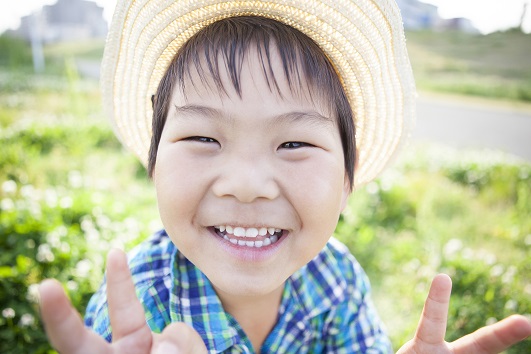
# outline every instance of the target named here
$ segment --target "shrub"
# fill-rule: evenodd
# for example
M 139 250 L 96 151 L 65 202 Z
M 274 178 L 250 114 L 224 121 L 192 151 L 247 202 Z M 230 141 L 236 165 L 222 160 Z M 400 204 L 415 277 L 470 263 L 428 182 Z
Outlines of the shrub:
M 104 261 L 103 257 L 111 246 L 123 247 L 136 243 L 145 236 L 146 225 L 141 225 L 134 219 L 125 215 L 131 211 L 126 208 L 119 212 L 112 212 L 113 201 L 100 192 L 83 190 L 72 186 L 68 189 L 58 187 L 39 190 L 30 185 L 20 185 L 10 179 L 3 183 L 0 198 L 0 247 L 3 251 L 0 255 L 0 309 L 3 313 L 0 317 L 0 353 L 50 353 L 51 349 L 40 323 L 36 301 L 37 284 L 46 278 L 55 278 L 62 282 L 77 310 L 83 313 L 90 297 L 103 277 Z M 72 181 L 77 176 L 71 176 Z
M 24 69 L 31 68 L 32 62 L 32 57 L 30 44 L 21 39 L 15 38 L 5 34 L 0 35 L 0 66 L 6 67 L 10 69 Z

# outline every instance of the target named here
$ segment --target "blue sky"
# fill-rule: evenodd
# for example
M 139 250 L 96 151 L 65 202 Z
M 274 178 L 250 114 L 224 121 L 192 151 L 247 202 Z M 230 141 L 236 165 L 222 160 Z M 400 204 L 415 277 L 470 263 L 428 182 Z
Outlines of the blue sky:
M 460 17 L 470 18 L 474 24 L 481 32 L 486 33 L 505 29 L 519 25 L 522 12 L 523 4 L 529 2 L 529 9 L 525 21 L 525 28 L 526 32 L 531 32 L 531 0 L 421 0 L 421 1 L 434 4 L 438 6 L 440 15 L 445 18 Z M 6 29 L 18 27 L 20 16 L 27 15 L 45 5 L 55 3 L 57 0 L 0 0 L 0 33 Z M 110 21 L 116 0 L 95 0 L 99 5 L 104 7 L 104 16 Z

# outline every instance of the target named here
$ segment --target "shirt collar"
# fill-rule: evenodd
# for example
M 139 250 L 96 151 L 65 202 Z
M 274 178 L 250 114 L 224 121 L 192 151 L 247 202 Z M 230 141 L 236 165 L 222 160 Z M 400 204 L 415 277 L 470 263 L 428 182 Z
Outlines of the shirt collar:
M 296 304 L 306 316 L 306 318 L 312 318 L 330 310 L 333 307 L 344 300 L 348 284 L 345 280 L 345 276 L 342 272 L 342 267 L 338 266 L 338 259 L 334 252 L 334 247 L 331 247 L 331 243 L 338 242 L 332 239 L 315 258 L 292 275 L 288 280 L 286 285 L 291 288 L 289 293 L 296 303 Z
M 172 261 L 172 291 L 170 291 L 170 317 L 172 322 L 183 322 L 193 327 L 200 335 L 207 344 L 209 348 L 215 348 L 218 353 L 226 350 L 237 343 L 239 337 L 235 328 L 231 326 L 230 317 L 224 310 L 220 300 L 207 277 L 192 263 L 180 252 L 175 251 Z
M 172 261 L 172 289 L 170 293 L 170 316 L 172 322 L 177 321 L 186 323 L 194 328 L 201 336 L 210 348 L 215 348 L 215 352 L 220 353 L 243 341 L 238 332 L 238 327 L 230 315 L 225 312 L 220 300 L 207 277 L 181 253 L 175 249 Z M 317 316 L 329 310 L 344 299 L 347 286 L 332 248 L 328 243 L 323 250 L 311 261 L 296 272 L 286 281 L 278 317 L 283 317 L 286 311 L 290 311 L 294 318 L 301 318 L 299 326 L 306 326 L 309 319 Z

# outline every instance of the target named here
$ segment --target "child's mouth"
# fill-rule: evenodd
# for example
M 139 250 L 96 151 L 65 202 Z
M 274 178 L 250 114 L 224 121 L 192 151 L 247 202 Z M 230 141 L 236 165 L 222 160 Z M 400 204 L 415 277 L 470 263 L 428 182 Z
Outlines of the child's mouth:
M 252 248 L 258 248 L 270 246 L 275 243 L 285 234 L 285 230 L 272 227 L 264 228 L 266 227 L 257 228 L 249 227 L 251 228 L 235 227 L 227 225 L 222 225 L 213 227 L 215 233 L 227 241 L 235 245 L 244 246 Z

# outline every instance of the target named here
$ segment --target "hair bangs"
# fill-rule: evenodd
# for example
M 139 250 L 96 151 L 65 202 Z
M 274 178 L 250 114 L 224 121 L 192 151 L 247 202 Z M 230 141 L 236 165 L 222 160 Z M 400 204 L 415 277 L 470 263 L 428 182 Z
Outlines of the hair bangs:
M 292 95 L 305 97 L 311 101 L 319 100 L 320 104 L 327 108 L 337 123 L 342 143 L 345 160 L 345 169 L 352 187 L 356 161 L 355 132 L 351 107 L 336 71 L 324 53 L 314 41 L 295 28 L 268 18 L 253 16 L 243 16 L 224 19 L 207 26 L 190 38 L 178 51 L 160 83 L 153 101 L 153 134 L 148 162 L 148 173 L 152 176 L 159 142 L 169 109 L 172 93 L 178 88 L 186 98 L 187 84 L 195 86 L 199 83 L 194 82 L 198 77 L 203 86 L 216 91 L 221 95 L 228 95 L 227 81 L 222 75 L 228 75 L 228 82 L 241 99 L 242 91 L 241 72 L 246 60 L 258 60 L 268 88 L 283 97 L 276 75 L 272 62 L 272 55 L 278 55 L 282 66 L 282 72 Z M 249 53 L 256 50 L 256 54 L 251 58 Z

